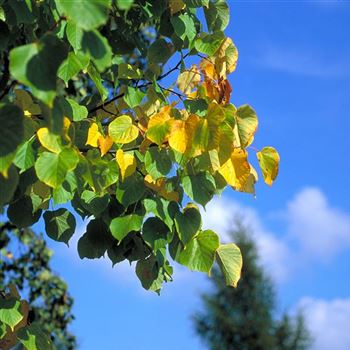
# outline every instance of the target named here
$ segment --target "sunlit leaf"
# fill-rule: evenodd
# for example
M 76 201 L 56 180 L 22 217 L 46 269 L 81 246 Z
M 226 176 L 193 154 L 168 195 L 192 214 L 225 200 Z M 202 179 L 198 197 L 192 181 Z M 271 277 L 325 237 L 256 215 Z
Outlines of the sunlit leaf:
M 134 125 L 132 120 L 130 116 L 126 115 L 122 115 L 113 120 L 110 124 L 108 129 L 109 135 L 115 143 L 123 143 L 121 144 L 129 143 L 133 141 L 138 137 L 139 133 L 138 127 Z
M 225 279 L 227 285 L 230 286 L 236 287 L 241 275 L 242 263 L 243 265 L 242 256 L 240 250 L 235 244 L 231 243 L 229 244 L 225 244 L 219 246 L 216 252 L 216 258 L 223 275 Z
M 280 158 L 278 152 L 272 147 L 264 147 L 261 151 L 257 152 L 257 155 L 259 162 L 260 167 L 263 173 L 264 180 L 268 185 L 272 185 L 278 174 Z

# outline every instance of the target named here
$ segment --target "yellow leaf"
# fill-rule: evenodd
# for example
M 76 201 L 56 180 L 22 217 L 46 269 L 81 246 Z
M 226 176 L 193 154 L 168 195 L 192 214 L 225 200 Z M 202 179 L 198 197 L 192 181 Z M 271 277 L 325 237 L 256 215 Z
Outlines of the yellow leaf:
M 201 71 L 207 79 L 212 80 L 218 80 L 218 76 L 216 72 L 215 64 L 213 63 L 211 59 L 207 58 L 203 59 L 202 59 L 200 63 L 200 69 Z
M 185 120 L 177 120 L 173 119 L 171 122 L 171 130 L 170 135 L 168 139 L 170 147 L 179 152 L 183 154 L 188 153 L 192 150 L 192 143 L 194 134 L 199 123 L 200 118 L 196 115 L 191 115 Z
M 101 135 L 98 139 L 98 145 L 100 149 L 101 153 L 101 156 L 104 156 L 109 151 L 113 144 L 113 140 L 108 135 L 104 137 L 104 136 Z
M 59 135 L 54 134 L 50 132 L 48 128 L 44 127 L 45 128 L 40 128 L 37 132 L 37 136 L 41 145 L 50 151 L 54 153 L 60 153 L 63 147 L 62 145 L 61 138 Z
M 245 148 L 250 145 L 253 141 L 255 132 L 256 132 L 258 125 L 258 119 L 256 114 L 254 110 L 248 105 L 243 105 L 238 108 L 235 113 L 235 119 L 236 121 L 234 129 L 235 135 L 235 144 L 237 147 L 241 147 Z
M 247 159 L 247 155 L 246 151 L 239 149 L 234 149 L 229 160 L 220 167 L 219 173 L 223 176 L 227 183 L 239 191 L 243 191 L 245 185 L 249 176 L 250 172 L 250 166 Z
M 89 128 L 88 133 L 88 135 L 86 145 L 89 145 L 93 147 L 98 147 L 98 142 L 99 138 L 103 135 L 99 132 L 99 128 L 97 124 L 96 123 L 92 123 Z
M 120 170 L 121 179 L 122 181 L 127 177 L 133 174 L 136 170 L 136 160 L 133 154 L 131 153 L 124 153 L 122 149 L 118 149 L 116 153 L 116 160 Z
M 179 90 L 186 94 L 186 95 L 190 93 L 193 88 L 200 82 L 201 78 L 200 74 L 197 67 L 193 65 L 190 70 L 186 70 L 179 74 L 177 81 L 177 83 Z
M 258 157 L 260 167 L 262 171 L 265 183 L 271 186 L 273 182 L 276 178 L 278 174 L 280 158 L 278 152 L 272 147 L 264 147 L 261 151 L 257 152 L 257 159 Z
M 171 15 L 173 15 L 178 12 L 182 10 L 185 6 L 185 3 L 181 0 L 169 0 L 169 6 Z

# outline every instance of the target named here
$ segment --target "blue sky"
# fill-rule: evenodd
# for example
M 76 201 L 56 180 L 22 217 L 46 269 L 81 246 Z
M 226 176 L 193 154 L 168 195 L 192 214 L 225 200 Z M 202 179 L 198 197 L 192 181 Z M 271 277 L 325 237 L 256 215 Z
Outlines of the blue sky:
M 257 188 L 257 199 L 228 190 L 208 208 L 204 222 L 224 234 L 237 213 L 254 229 L 262 261 L 276 282 L 280 310 L 294 310 L 302 308 L 316 340 L 314 349 L 320 350 L 332 348 L 337 350 L 350 349 L 350 336 L 347 328 L 350 323 L 350 194 L 347 177 L 350 171 L 349 159 L 350 105 L 350 2 L 340 1 L 231 1 L 231 21 L 226 33 L 232 37 L 239 50 L 239 62 L 237 70 L 230 79 L 233 88 L 232 101 L 237 105 L 248 103 L 254 107 L 261 121 L 254 146 L 274 145 L 281 154 L 281 168 L 279 178 L 271 189 L 261 182 Z M 76 317 L 72 330 L 77 336 L 81 350 L 109 349 L 148 350 L 166 349 L 170 350 L 187 349 L 195 350 L 204 348 L 191 329 L 190 315 L 200 307 L 199 294 L 209 287 L 205 276 L 177 268 L 174 282 L 167 286 L 160 297 L 142 290 L 133 270 L 126 265 L 112 269 L 107 261 L 80 261 L 73 242 L 70 249 L 51 241 L 50 245 L 55 251 L 53 266 L 68 283 L 75 300 L 74 312 Z

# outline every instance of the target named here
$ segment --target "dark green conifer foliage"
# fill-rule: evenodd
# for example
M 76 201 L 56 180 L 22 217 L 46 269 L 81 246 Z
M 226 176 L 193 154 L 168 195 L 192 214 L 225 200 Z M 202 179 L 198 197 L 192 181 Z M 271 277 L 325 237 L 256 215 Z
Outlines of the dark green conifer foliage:
M 213 268 L 211 281 L 213 289 L 202 296 L 204 309 L 194 315 L 193 320 L 196 332 L 210 350 L 307 350 L 311 343 L 309 333 L 304 323 L 304 319 L 301 314 L 294 318 L 284 313 L 280 319 L 275 318 L 276 297 L 273 284 L 270 278 L 259 264 L 257 248 L 248 230 L 239 223 L 235 230 L 230 233 L 241 250 L 244 262 L 241 279 L 236 289 L 225 287 L 219 268 Z

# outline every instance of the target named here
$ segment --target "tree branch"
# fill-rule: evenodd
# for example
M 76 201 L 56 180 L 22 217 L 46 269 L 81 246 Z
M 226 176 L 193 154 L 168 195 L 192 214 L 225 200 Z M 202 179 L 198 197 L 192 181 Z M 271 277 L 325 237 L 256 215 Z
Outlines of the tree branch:
M 100 104 L 93 108 L 89 110 L 89 114 L 90 114 L 98 110 L 115 101 L 125 96 L 125 93 L 120 93 L 122 94 L 117 95 L 109 100 Z M 167 72 L 157 78 L 157 81 L 159 81 L 163 79 L 179 68 L 184 58 L 185 59 L 189 54 L 190 53 L 186 53 L 180 61 L 171 69 Z M 148 82 L 144 84 L 137 87 L 139 89 L 146 87 L 153 84 L 153 82 Z

